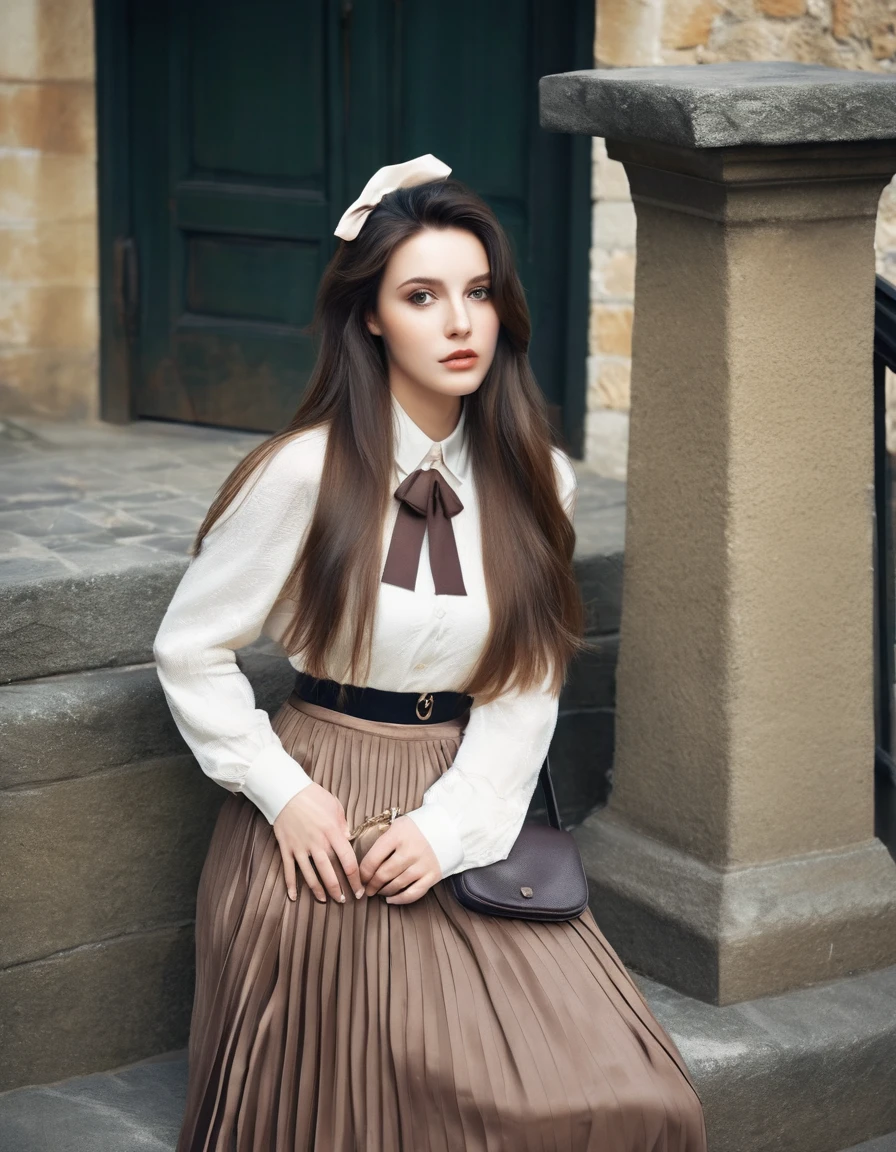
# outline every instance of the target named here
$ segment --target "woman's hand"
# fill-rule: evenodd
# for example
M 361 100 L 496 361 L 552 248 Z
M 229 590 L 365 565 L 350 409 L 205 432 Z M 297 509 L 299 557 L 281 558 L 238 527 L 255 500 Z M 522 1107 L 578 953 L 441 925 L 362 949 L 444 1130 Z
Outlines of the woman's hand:
M 360 864 L 360 877 L 368 897 L 380 892 L 390 904 L 406 904 L 419 900 L 441 877 L 441 869 L 430 843 L 413 820 L 406 815 L 396 818 L 365 854 Z
M 284 807 L 274 821 L 273 830 L 280 848 L 289 898 L 296 901 L 296 861 L 308 887 L 319 901 L 326 902 L 326 894 L 321 882 L 337 902 L 345 902 L 346 898 L 333 865 L 334 857 L 339 860 L 352 891 L 358 899 L 364 892 L 359 873 L 359 865 L 348 836 L 350 831 L 341 802 L 332 793 L 313 781 L 295 795 Z M 312 858 L 317 869 L 317 875 L 311 863 Z

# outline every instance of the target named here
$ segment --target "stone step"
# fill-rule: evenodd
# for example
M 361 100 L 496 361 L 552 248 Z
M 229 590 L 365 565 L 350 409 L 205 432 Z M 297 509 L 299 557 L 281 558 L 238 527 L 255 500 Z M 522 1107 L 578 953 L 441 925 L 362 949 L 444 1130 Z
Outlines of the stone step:
M 123 666 L 151 661 L 153 640 L 166 609 L 189 561 L 174 553 L 140 557 L 103 551 L 97 554 L 90 571 L 31 577 L 31 563 L 10 561 L 0 567 L 0 684 L 95 668 Z M 589 610 L 591 634 L 612 634 L 618 630 L 621 599 L 622 552 L 612 549 L 608 537 L 600 536 L 606 550 L 585 553 L 585 541 L 578 543 L 576 565 L 583 596 Z M 607 509 L 603 521 L 615 520 L 620 535 L 624 521 L 624 506 Z M 582 530 L 598 531 L 583 518 Z
M 222 790 L 202 775 L 173 725 L 152 662 L 152 639 L 186 563 L 189 542 L 220 481 L 259 438 L 143 421 L 124 429 L 47 426 L 33 421 L 0 426 L 0 807 L 18 836 L 0 843 L 0 872 L 17 877 L 4 891 L 5 932 L 0 947 L 0 1017 L 0 1087 L 57 1082 L 76 1073 L 117 1066 L 186 1044 L 192 991 L 193 907 L 198 876 Z M 896 1125 L 883 1075 L 894 1067 L 892 973 L 842 980 L 837 995 L 817 989 L 749 1004 L 714 1009 L 639 977 L 652 1006 L 679 1043 L 704 1092 L 715 1152 L 775 1149 L 839 1152 Z M 595 650 L 574 663 L 563 696 L 551 762 L 565 820 L 574 825 L 604 803 L 610 787 L 616 655 L 622 576 L 625 486 L 580 467 L 576 561 Z M 185 1070 L 182 1056 L 46 1088 L 22 1088 L 0 1096 L 0 1148 L 12 1150 L 131 1147 L 174 1148 Z M 264 640 L 237 654 L 263 709 L 276 709 L 291 687 L 292 673 L 286 660 Z
M 649 1004 L 678 1045 L 692 1073 L 704 1105 L 710 1152 L 896 1152 L 896 1101 L 892 1077 L 896 1059 L 896 968 L 724 1009 L 695 1002 L 633 972 Z M 134 1152 L 138 1149 L 173 1152 L 183 1114 L 187 1074 L 186 1053 L 183 1049 L 116 1070 L 0 1094 L 0 1147 L 9 1152 Z
M 720 1007 L 684 995 L 648 977 L 636 974 L 639 985 L 655 1014 L 674 1039 L 692 1073 L 705 1107 L 711 1152 L 835 1152 L 896 1131 L 896 966 L 883 970 L 826 982 L 807 988 Z
M 187 565 L 191 541 L 218 487 L 236 463 L 262 438 L 255 435 L 145 421 L 126 426 L 71 426 L 26 419 L 0 422 L 0 684 L 89 669 L 151 662 L 152 642 L 164 612 Z M 579 465 L 576 562 L 589 616 L 589 632 L 604 635 L 618 631 L 625 513 L 625 483 L 600 476 L 585 465 Z
M 173 723 L 153 664 L 76 673 L 0 686 L 0 822 L 17 833 L 0 839 L 0 872 L 16 881 L 3 887 L 0 953 L 0 1088 L 58 1078 L 131 1060 L 181 1043 L 188 1023 L 193 983 L 193 921 L 198 880 L 217 810 L 227 793 L 203 775 Z M 289 694 L 293 677 L 287 661 L 248 649 L 237 657 L 253 685 L 258 705 L 272 711 Z M 57 1028 L 62 1004 L 66 1023 Z
M 0 843 L 0 867 L 18 880 L 4 892 L 5 928 L 0 950 L 0 1026 L 6 1039 L 0 1057 L 0 1090 L 119 1064 L 185 1041 L 192 991 L 192 926 L 196 886 L 215 815 L 226 793 L 202 774 L 175 728 L 152 662 L 152 641 L 186 563 L 189 543 L 219 484 L 259 437 L 143 421 L 125 428 L 58 425 L 34 421 L 6 422 L 0 429 L 0 812 L 18 834 Z M 606 801 L 613 736 L 613 688 L 621 591 L 624 485 L 584 470 L 580 478 L 577 563 L 590 613 L 593 651 L 577 663 L 566 687 L 551 761 L 562 811 L 569 826 Z M 281 651 L 264 639 L 236 654 L 261 706 L 271 714 L 291 691 L 293 672 Z M 47 884 L 46 844 L 65 864 Z M 67 1005 L 66 1028 L 53 1030 L 61 1003 Z M 544 818 L 538 795 L 531 815 Z
M 173 722 L 153 663 L 115 668 L 102 668 L 0 686 L 0 795 L 4 789 L 46 786 L 161 758 L 181 756 L 189 752 Z M 560 716 L 551 751 L 551 766 L 560 805 L 567 824 L 577 824 L 609 798 L 614 722 L 614 674 L 618 644 L 616 636 L 595 638 L 595 652 L 578 658 L 562 694 Z M 292 690 L 294 673 L 287 660 L 265 641 L 237 652 L 237 662 L 252 684 L 258 706 L 273 714 Z M 544 812 L 540 789 L 533 800 L 533 817 Z M 581 748 L 589 748 L 588 764 L 582 763 Z M 59 761 L 61 749 L 65 750 L 64 764 Z
M 95 669 L 0 686 L 0 825 L 16 828 L 16 836 L 0 838 L 0 875 L 17 877 L 0 898 L 4 930 L 0 938 L 0 1089 L 51 1080 L 135 1059 L 186 1040 L 192 992 L 193 915 L 199 875 L 224 790 L 203 775 L 175 727 L 153 664 Z M 605 637 L 598 655 L 578 664 L 566 691 L 552 751 L 553 774 L 563 817 L 570 827 L 607 800 L 612 753 L 614 637 Z M 253 687 L 257 705 L 272 714 L 291 692 L 294 674 L 287 660 L 267 641 L 238 652 L 237 659 Z M 531 816 L 544 819 L 539 792 Z M 66 1027 L 55 1027 L 61 1005 L 65 1005 Z

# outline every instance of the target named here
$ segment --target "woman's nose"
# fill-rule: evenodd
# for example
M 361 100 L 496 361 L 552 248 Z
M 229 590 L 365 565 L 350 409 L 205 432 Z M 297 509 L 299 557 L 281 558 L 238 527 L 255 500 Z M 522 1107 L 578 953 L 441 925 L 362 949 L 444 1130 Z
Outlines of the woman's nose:
M 451 318 L 448 325 L 448 334 L 468 333 L 471 328 L 469 313 L 467 309 L 464 305 L 457 305 L 453 308 Z

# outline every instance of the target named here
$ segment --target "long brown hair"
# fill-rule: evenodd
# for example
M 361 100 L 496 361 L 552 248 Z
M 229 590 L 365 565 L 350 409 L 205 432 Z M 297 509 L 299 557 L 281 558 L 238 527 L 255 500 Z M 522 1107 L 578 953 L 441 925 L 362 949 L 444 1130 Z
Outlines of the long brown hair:
M 249 452 L 224 482 L 199 529 L 191 551 L 198 554 L 204 537 L 257 466 L 298 433 L 323 424 L 329 427 L 319 496 L 301 553 L 280 594 L 301 606 L 281 640 L 288 654 L 301 654 L 305 671 L 326 679 L 326 652 L 345 622 L 354 626 L 350 683 L 365 684 L 381 570 L 382 529 L 390 501 L 394 450 L 387 362 L 383 340 L 369 332 L 364 318 L 376 310 L 379 287 L 390 256 L 397 245 L 424 228 L 462 228 L 477 236 L 487 251 L 500 330 L 493 362 L 479 389 L 463 398 L 470 456 L 481 512 L 483 566 L 492 622 L 480 659 L 462 690 L 483 703 L 510 689 L 526 690 L 547 681 L 559 693 L 571 657 L 583 647 L 584 609 L 572 561 L 575 533 L 559 501 L 551 450 L 554 439 L 544 399 L 529 365 L 530 316 L 506 234 L 488 204 L 461 182 L 449 179 L 395 190 L 382 198 L 352 242 L 342 242 L 323 274 L 309 331 L 320 338 L 318 357 L 300 405 L 289 425 Z

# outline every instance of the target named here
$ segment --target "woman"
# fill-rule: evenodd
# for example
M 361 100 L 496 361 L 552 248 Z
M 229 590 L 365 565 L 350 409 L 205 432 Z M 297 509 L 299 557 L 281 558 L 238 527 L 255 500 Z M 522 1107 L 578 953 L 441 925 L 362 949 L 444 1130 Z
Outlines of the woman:
M 157 669 L 175 720 L 203 770 L 226 790 L 197 893 L 197 981 L 189 1048 L 189 1096 L 177 1150 L 356 1152 L 538 1150 L 573 1152 L 706 1152 L 703 1110 L 682 1058 L 588 912 L 568 922 L 544 923 L 479 915 L 462 907 L 441 881 L 455 872 L 506 858 L 522 824 L 554 731 L 567 661 L 584 645 L 582 605 L 572 565 L 576 479 L 568 457 L 552 443 L 544 402 L 528 365 L 529 316 L 506 236 L 487 205 L 430 155 L 378 171 L 340 222 L 341 245 L 321 280 L 315 318 L 321 352 L 304 398 L 290 426 L 250 452 L 226 481 L 200 527 L 192 559 L 155 638 Z M 271 720 L 259 709 L 233 654 L 263 633 L 279 641 L 297 672 L 296 689 Z

